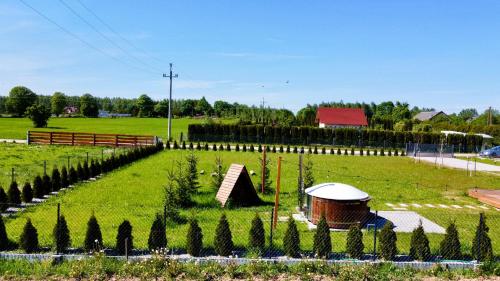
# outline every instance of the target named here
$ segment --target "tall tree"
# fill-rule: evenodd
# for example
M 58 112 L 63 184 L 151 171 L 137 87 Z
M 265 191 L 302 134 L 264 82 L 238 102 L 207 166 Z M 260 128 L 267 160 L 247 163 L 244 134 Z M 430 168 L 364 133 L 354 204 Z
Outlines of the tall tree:
M 60 92 L 56 92 L 52 95 L 51 100 L 51 109 L 52 113 L 56 115 L 57 117 L 63 113 L 64 111 L 64 109 L 67 105 L 67 99 L 65 94 Z
M 194 153 L 193 151 L 187 155 L 186 159 L 188 170 L 187 183 L 189 190 L 190 193 L 195 194 L 198 190 L 199 186 L 198 177 L 198 172 L 197 167 L 198 159 Z
M 141 117 L 150 117 L 153 115 L 155 102 L 147 95 L 143 94 L 137 99 L 136 104 L 138 111 L 138 116 Z
M 210 116 L 212 114 L 213 110 L 212 106 L 208 102 L 205 98 L 206 97 L 202 97 L 201 99 L 197 101 L 195 108 L 195 110 L 198 114 L 202 114 L 206 116 Z
M 34 127 L 39 128 L 43 127 L 47 127 L 48 121 L 51 115 L 49 109 L 43 105 L 39 104 L 35 104 L 29 107 L 28 107 L 26 111 L 26 115 L 30 118 L 33 123 Z
M 37 100 L 37 95 L 32 91 L 28 88 L 23 86 L 16 86 L 10 90 L 8 98 L 6 104 L 8 112 L 14 116 L 19 117 L 24 116 L 27 108 L 35 104 Z
M 84 95 L 80 97 L 80 112 L 83 116 L 88 117 L 98 117 L 99 112 L 99 108 L 98 103 L 95 97 L 94 97 L 90 94 L 84 94 Z

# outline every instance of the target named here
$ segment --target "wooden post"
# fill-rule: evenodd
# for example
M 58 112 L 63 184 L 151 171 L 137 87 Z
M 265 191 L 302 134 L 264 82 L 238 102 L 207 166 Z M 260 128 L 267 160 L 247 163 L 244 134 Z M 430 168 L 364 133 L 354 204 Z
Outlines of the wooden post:
M 72 146 L 74 146 L 75 138 L 75 133 L 72 133 L 72 138 L 71 142 Z
M 275 195 L 275 203 L 273 219 L 274 219 L 273 224 L 273 228 L 275 229 L 277 224 L 278 216 L 279 197 L 280 189 L 280 184 L 281 164 L 281 157 L 282 156 L 278 157 L 277 176 L 276 190 Z
M 53 140 L 53 133 L 52 132 L 48 133 L 50 134 L 50 144 L 52 144 Z
M 96 134 L 93 134 L 93 146 L 97 145 L 96 144 Z
M 118 146 L 118 135 L 115 135 L 115 147 Z
M 262 162 L 261 167 L 262 165 L 261 178 L 261 193 L 264 193 L 265 189 L 265 181 L 266 157 L 266 149 L 264 149 L 263 152 Z

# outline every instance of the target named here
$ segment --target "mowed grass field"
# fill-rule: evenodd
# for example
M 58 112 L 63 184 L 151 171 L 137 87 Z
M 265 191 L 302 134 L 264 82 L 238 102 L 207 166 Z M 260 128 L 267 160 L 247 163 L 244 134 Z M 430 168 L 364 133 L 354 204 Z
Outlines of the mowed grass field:
M 132 118 L 50 118 L 48 124 L 48 128 L 33 128 L 32 122 L 27 118 L 0 118 L 0 139 L 26 139 L 26 134 L 27 130 L 89 132 L 97 133 L 126 134 L 153 135 L 167 139 L 168 118 Z M 205 119 L 183 118 L 177 118 L 172 120 L 172 138 L 179 139 L 182 131 L 186 139 L 188 125 L 192 123 L 202 123 Z M 232 122 L 232 120 L 221 119 L 222 122 Z
M 84 146 L 77 147 L 63 146 L 58 146 L 15 144 L 0 143 L 0 185 L 7 193 L 11 180 L 11 172 L 13 167 L 15 178 L 21 188 L 25 181 L 32 182 L 36 174 L 43 175 L 44 163 L 46 160 L 47 172 L 49 176 L 55 164 L 60 169 L 68 163 L 68 156 L 70 159 L 70 164 L 76 166 L 79 161 L 83 163 L 86 159 L 88 153 L 90 159 L 94 158 L 101 159 L 101 157 L 107 158 L 111 156 L 114 150 L 111 148 Z M 116 149 L 116 153 L 120 153 L 120 149 Z
M 28 209 L 17 217 L 6 219 L 7 230 L 11 239 L 17 240 L 27 217 L 31 218 L 38 231 L 41 245 L 48 246 L 52 244 L 52 230 L 56 220 L 56 207 L 58 202 L 68 222 L 74 247 L 82 247 L 88 219 L 93 212 L 99 221 L 103 235 L 104 245 L 114 247 L 118 225 L 126 218 L 133 226 L 134 246 L 140 248 L 147 248 L 148 233 L 155 215 L 162 210 L 167 171 L 173 167 L 176 160 L 181 160 L 191 152 L 184 150 L 167 150 L 108 174 L 98 181 L 80 184 L 40 205 Z M 483 174 L 469 178 L 461 170 L 439 169 L 423 163 L 415 163 L 407 157 L 364 157 L 321 155 L 311 155 L 316 183 L 327 182 L 341 182 L 353 185 L 370 194 L 373 198 L 369 205 L 374 210 L 391 210 L 385 203 L 399 203 L 479 205 L 477 201 L 466 196 L 467 190 L 473 187 L 495 189 L 500 186 L 500 177 Z M 228 152 L 194 151 L 199 160 L 198 170 L 206 172 L 200 178 L 201 189 L 196 197 L 197 207 L 180 210 L 182 217 L 194 216 L 199 220 L 204 236 L 204 247 L 212 247 L 217 223 L 221 214 L 226 213 L 230 223 L 234 242 L 237 247 L 246 247 L 251 220 L 257 211 L 264 220 L 267 240 L 269 232 L 269 222 L 274 194 L 261 197 L 269 204 L 257 207 L 226 209 L 221 208 L 215 199 L 216 190 L 209 186 L 216 156 L 221 156 L 227 169 L 231 163 L 245 164 L 249 170 L 259 171 L 258 152 Z M 429 208 L 413 209 L 410 205 L 409 209 L 417 212 L 444 227 L 454 220 L 457 224 L 464 251 L 470 252 L 471 244 L 480 211 L 485 211 L 495 252 L 500 253 L 500 212 L 491 208 L 486 210 L 462 208 L 458 210 L 452 209 Z M 274 235 L 274 246 L 281 248 L 286 225 L 283 219 L 296 212 L 297 196 L 298 154 L 274 154 L 270 153 L 271 165 L 271 176 L 275 184 L 277 155 L 283 156 L 279 215 L 281 219 Z M 187 224 L 169 224 L 167 231 L 169 248 L 184 248 Z M 309 231 L 304 223 L 298 223 L 301 236 L 301 247 L 305 250 L 312 250 L 314 231 Z M 346 232 L 332 232 L 333 251 L 344 252 Z M 402 253 L 408 253 L 410 233 L 398 233 L 398 245 Z M 437 252 L 443 235 L 429 234 L 432 251 Z M 365 251 L 372 251 L 372 236 L 365 232 Z M 258 176 L 253 176 L 254 185 L 258 182 Z

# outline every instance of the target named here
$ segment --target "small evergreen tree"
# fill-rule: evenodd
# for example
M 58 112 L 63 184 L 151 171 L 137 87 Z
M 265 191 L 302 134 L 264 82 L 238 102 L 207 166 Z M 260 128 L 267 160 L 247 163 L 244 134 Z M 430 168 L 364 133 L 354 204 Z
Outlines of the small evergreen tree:
M 222 151 L 224 151 L 224 147 L 223 144 L 220 144 L 219 146 L 219 150 Z
M 50 194 L 52 190 L 52 183 L 50 178 L 46 173 L 42 178 L 42 183 L 43 193 L 46 195 Z
M 173 176 L 173 181 L 175 185 L 177 204 L 183 207 L 189 207 L 193 205 L 193 202 L 191 197 L 192 193 L 189 186 L 189 171 L 184 168 L 182 161 L 176 161 L 176 170 L 173 174 L 168 177 Z
M 34 180 L 33 185 L 33 194 L 35 198 L 43 198 L 44 195 L 43 184 L 42 178 L 38 175 L 37 175 Z
M 84 181 L 86 178 L 85 169 L 84 171 L 83 167 L 80 162 L 77 165 L 76 171 L 78 176 L 78 180 L 80 181 Z
M 162 216 L 160 214 L 156 214 L 155 220 L 154 220 L 150 230 L 150 232 L 148 240 L 148 248 L 151 250 L 155 250 L 162 249 L 166 248 L 167 244 L 167 239 L 166 234 L 165 227 Z
M 52 191 L 59 191 L 61 187 L 61 176 L 57 167 L 55 165 L 52 171 L 51 179 L 52 187 L 51 186 Z
M 317 225 L 317 229 L 314 238 L 313 251 L 318 257 L 323 258 L 328 258 L 329 255 L 332 249 L 332 246 L 329 226 L 328 226 L 325 215 L 323 213 Z
M 216 253 L 220 256 L 227 256 L 231 255 L 234 246 L 233 244 L 231 231 L 225 214 L 222 214 L 216 229 L 214 241 L 214 246 Z
M 348 153 L 347 149 L 344 149 L 344 155 L 348 155 Z
M 310 157 L 308 156 L 307 155 L 306 160 L 303 169 L 304 174 L 303 178 L 304 176 L 303 182 L 304 180 L 304 189 L 313 186 L 315 181 L 313 173 L 313 163 Z
M 189 145 L 189 150 L 193 150 L 194 148 L 194 146 L 192 142 L 190 142 Z
M 231 151 L 231 147 L 229 143 L 226 144 L 226 149 L 227 151 Z
M 18 187 L 18 185 L 16 181 L 12 181 L 9 188 L 8 193 L 8 203 L 16 205 L 21 204 L 21 193 Z
M 240 150 L 239 144 L 236 144 L 235 149 L 236 152 L 239 152 Z
M 7 195 L 2 187 L 0 187 L 0 211 L 3 212 L 7 210 L 9 206 L 8 198 Z
M 458 260 L 462 258 L 461 247 L 458 232 L 455 223 L 450 223 L 446 230 L 446 234 L 440 244 L 440 253 L 444 259 L 453 260 Z
M 62 214 L 56 223 L 55 228 L 54 226 L 53 232 L 54 246 L 57 253 L 64 253 L 71 244 L 70 233 L 65 218 Z
M 21 234 L 20 239 L 19 245 L 21 249 L 25 251 L 27 253 L 32 253 L 38 250 L 38 234 L 36 229 L 33 225 L 30 219 L 28 218 L 26 223 Z
M 431 255 L 428 237 L 425 233 L 421 221 L 419 226 L 413 230 L 410 243 L 410 256 L 414 259 L 424 261 L 430 260 Z
M 353 147 L 351 147 L 350 155 L 351 153 L 351 155 L 355 155 L 355 152 Z
M 369 156 L 370 156 L 370 151 L 368 148 L 366 151 L 366 155 Z
M 282 145 L 280 145 L 279 150 L 280 153 L 283 153 L 284 151 L 284 149 Z
M 284 235 L 283 242 L 283 246 L 285 254 L 290 257 L 299 257 L 300 251 L 300 239 L 298 230 L 295 222 L 291 215 L 288 220 L 288 223 L 286 231 Z
M 261 254 L 264 250 L 265 244 L 265 232 L 263 222 L 257 212 L 256 214 L 252 221 L 251 228 L 249 232 L 249 247 L 250 249 L 254 249 L 260 252 Z
M 181 149 L 185 150 L 186 149 L 186 145 L 185 141 L 182 141 L 181 148 Z
M 90 162 L 89 172 L 90 172 L 89 176 L 90 178 L 94 178 L 97 175 L 96 170 L 95 163 L 93 159 Z
M 31 186 L 29 182 L 26 182 L 23 186 L 22 191 L 22 195 L 21 193 L 22 199 L 25 203 L 31 203 L 33 198 L 33 192 Z
M 125 255 L 125 253 L 129 253 L 130 254 L 133 248 L 132 226 L 128 220 L 125 220 L 119 225 L 116 240 L 116 249 L 120 255 Z
M 202 242 L 203 238 L 202 229 L 199 227 L 197 219 L 191 218 L 189 223 L 189 227 L 187 232 L 186 243 L 186 247 L 187 253 L 191 255 L 192 256 L 196 257 L 200 256 L 200 255 L 202 248 Z
M 387 221 L 384 225 L 379 234 L 380 238 L 379 239 L 379 247 L 378 247 L 380 254 L 384 260 L 393 260 L 398 252 L 396 242 L 397 244 L 397 236 L 394 230 L 393 231 L 394 226 L 392 222 Z
M 474 240 L 472 242 L 472 253 L 474 258 L 479 261 L 483 261 L 489 259 L 493 257 L 492 245 L 491 240 L 488 234 L 489 228 L 486 224 L 486 219 L 484 213 L 480 213 L 479 223 L 476 229 Z
M 385 156 L 385 152 L 383 147 L 380 152 L 380 156 Z
M 167 172 L 167 183 L 164 189 L 165 194 L 165 198 L 166 218 L 174 222 L 178 222 L 180 219 L 180 215 L 178 206 L 180 205 L 178 195 L 175 178 L 176 178 L 175 172 L 172 169 Z
M 198 172 L 197 167 L 198 159 L 194 154 L 192 151 L 186 158 L 188 169 L 187 183 L 188 189 L 186 190 L 192 194 L 194 194 L 198 191 L 199 187 L 198 176 Z
M 253 145 L 252 143 L 250 146 L 250 152 L 254 152 L 255 150 L 254 146 Z
M 275 145 L 273 145 L 272 150 L 273 153 L 276 153 L 276 149 Z
M 174 140 L 173 149 L 179 149 L 179 148 L 178 144 L 176 140 Z
M 216 144 L 213 144 L 212 146 L 212 150 L 215 151 L 217 151 L 217 147 Z
M 392 151 L 390 148 L 388 151 L 388 156 L 392 156 Z
M 74 184 L 79 181 L 77 180 L 79 179 L 77 170 L 72 166 L 71 166 L 69 170 L 68 179 L 69 177 L 69 185 Z
M 224 173 L 225 167 L 223 166 L 223 162 L 221 157 L 220 156 L 216 156 L 215 160 L 214 171 L 214 175 L 212 178 L 212 185 L 213 189 L 217 191 L 220 187 L 224 179 Z
M 208 151 L 209 149 L 208 143 L 205 143 L 204 148 L 205 151 Z
M 339 147 L 337 150 L 337 155 L 341 155 L 342 153 L 341 154 L 341 150 Z
M 313 154 L 314 152 L 314 154 L 318 154 L 318 151 L 317 146 L 314 146 Z
M 2 215 L 1 217 L 0 215 L 0 251 L 2 251 L 8 249 L 10 245 L 10 241 L 9 241 Z
M 350 257 L 353 258 L 358 259 L 362 258 L 363 254 L 364 247 L 363 240 L 363 235 L 358 225 L 352 225 L 349 229 L 347 236 L 346 243 L 346 250 Z
M 374 151 L 374 156 L 377 156 L 378 155 L 378 151 L 376 148 Z
M 84 180 L 88 180 L 91 176 L 89 165 L 87 161 L 84 161 L 83 168 L 84 176 Z M 123 157 L 124 156 L 120 155 L 121 157 L 119 158 L 123 159 Z M 124 161 L 121 161 L 123 166 L 124 162 Z
M 87 228 L 85 238 L 84 245 L 84 249 L 87 251 L 99 250 L 99 248 L 103 245 L 102 240 L 102 234 L 97 220 L 94 214 L 92 214 L 87 224 Z
M 69 180 L 67 168 L 64 165 L 61 170 L 61 188 L 68 188 L 69 184 Z
M 260 153 L 262 153 L 262 146 L 260 143 L 258 146 L 258 150 L 256 150 Z
M 298 152 L 298 150 L 296 146 L 293 148 L 293 153 L 297 154 Z
M 364 152 L 362 148 L 360 148 L 360 156 L 363 156 L 364 154 Z
M 247 148 L 246 144 L 243 144 L 242 149 L 243 152 L 247 152 Z
M 264 183 L 264 193 L 267 194 L 272 193 L 272 181 L 270 175 L 270 170 L 269 168 L 270 160 L 267 156 L 265 161 L 260 157 L 259 156 L 260 172 L 261 170 L 260 176 L 260 180 L 256 187 L 257 191 L 262 189 L 261 185 L 263 181 Z M 261 172 L 264 171 L 264 173 Z

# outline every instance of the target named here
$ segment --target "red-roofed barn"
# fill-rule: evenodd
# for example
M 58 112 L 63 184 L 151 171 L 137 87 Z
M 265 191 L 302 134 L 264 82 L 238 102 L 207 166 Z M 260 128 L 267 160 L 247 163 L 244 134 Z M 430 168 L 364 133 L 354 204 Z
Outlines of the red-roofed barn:
M 340 127 L 353 128 L 369 126 L 363 109 L 357 108 L 334 108 L 320 107 L 317 111 L 316 118 L 316 122 L 318 123 L 320 128 L 331 127 L 336 128 Z

